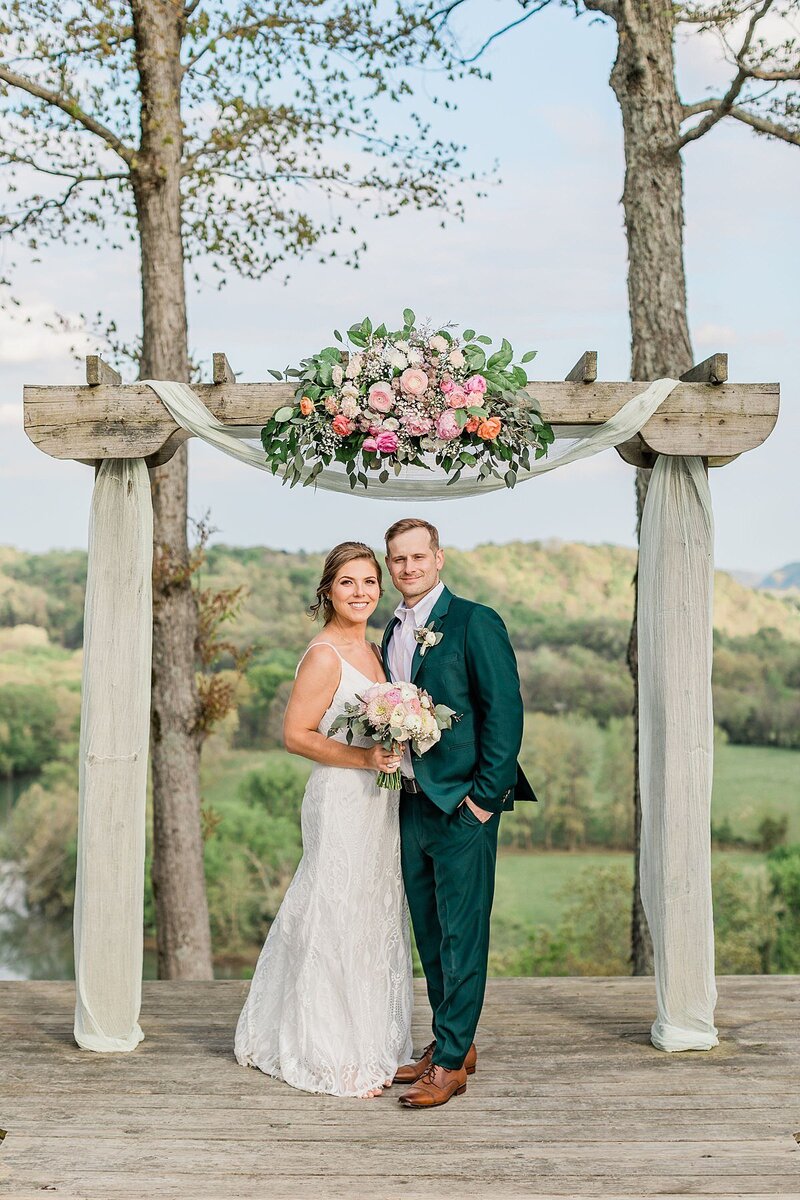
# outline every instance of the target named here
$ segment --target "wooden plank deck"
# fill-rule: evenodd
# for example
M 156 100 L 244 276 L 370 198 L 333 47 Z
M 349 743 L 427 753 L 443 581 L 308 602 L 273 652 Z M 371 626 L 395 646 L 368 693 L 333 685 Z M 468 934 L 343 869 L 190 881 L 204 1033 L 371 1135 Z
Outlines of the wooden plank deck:
M 144 983 L 142 1017 L 146 1040 L 131 1054 L 101 1055 L 80 1050 L 72 1039 L 73 984 L 66 982 L 0 983 L 0 1125 L 8 1133 L 0 1148 L 0 1196 L 24 1200 L 50 1195 L 88 1200 L 177 1196 L 201 1200 L 369 1197 L 378 1200 L 544 1197 L 800 1197 L 800 1027 L 800 978 L 775 976 L 722 978 L 718 1014 L 722 1045 L 710 1053 L 663 1054 L 647 1041 L 654 1003 L 652 979 L 492 979 L 479 1032 L 479 1065 L 465 1095 L 430 1113 L 403 1109 L 396 1103 L 397 1087 L 373 1102 L 301 1094 L 233 1060 L 233 1029 L 248 983 Z M 419 989 L 415 1045 L 427 1041 L 427 1006 Z

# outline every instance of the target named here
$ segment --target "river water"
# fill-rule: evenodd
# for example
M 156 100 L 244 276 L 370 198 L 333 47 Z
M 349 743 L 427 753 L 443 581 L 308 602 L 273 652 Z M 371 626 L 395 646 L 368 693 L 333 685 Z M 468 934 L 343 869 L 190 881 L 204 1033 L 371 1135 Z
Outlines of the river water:
M 13 864 L 0 860 L 0 980 L 54 979 L 67 980 L 74 978 L 72 917 L 62 923 L 28 912 L 24 902 L 24 890 L 15 876 Z M 3 831 L 18 798 L 33 780 L 29 778 L 0 779 L 0 836 Z M 144 949 L 143 979 L 157 979 L 157 963 L 155 950 Z M 243 971 L 240 965 L 216 964 L 215 971 L 216 978 L 240 978 Z

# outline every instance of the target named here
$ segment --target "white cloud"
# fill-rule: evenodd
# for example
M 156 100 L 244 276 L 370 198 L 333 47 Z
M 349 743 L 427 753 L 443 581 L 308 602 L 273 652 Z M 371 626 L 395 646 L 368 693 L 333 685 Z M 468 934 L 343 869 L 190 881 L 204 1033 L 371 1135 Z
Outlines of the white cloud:
M 51 305 L 41 301 L 21 305 L 13 309 L 0 311 L 0 365 L 20 365 L 59 361 L 69 357 L 73 346 L 79 353 L 89 353 L 96 348 L 96 339 L 82 332 L 68 333 L 47 327 L 56 321 L 56 311 Z M 70 322 L 78 322 L 79 318 L 73 314 L 64 314 Z

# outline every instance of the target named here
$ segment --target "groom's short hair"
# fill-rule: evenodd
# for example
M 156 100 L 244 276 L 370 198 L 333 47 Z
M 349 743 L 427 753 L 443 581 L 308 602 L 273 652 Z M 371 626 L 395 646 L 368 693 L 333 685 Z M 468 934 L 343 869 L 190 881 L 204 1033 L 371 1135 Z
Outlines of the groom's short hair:
M 440 548 L 439 533 L 436 527 L 423 519 L 417 518 L 405 518 L 397 521 L 386 531 L 385 538 L 386 547 L 388 552 L 391 541 L 398 536 L 413 529 L 422 528 L 428 531 L 432 549 L 437 552 Z

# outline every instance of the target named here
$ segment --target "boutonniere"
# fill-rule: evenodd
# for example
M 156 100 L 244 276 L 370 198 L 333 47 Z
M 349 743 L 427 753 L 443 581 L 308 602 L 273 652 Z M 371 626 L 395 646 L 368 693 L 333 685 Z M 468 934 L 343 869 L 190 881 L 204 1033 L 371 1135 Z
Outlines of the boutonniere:
M 414 631 L 414 637 L 420 647 L 420 656 L 423 657 L 427 650 L 432 647 L 437 645 L 443 638 L 442 632 L 435 632 L 431 626 L 423 626 Z

